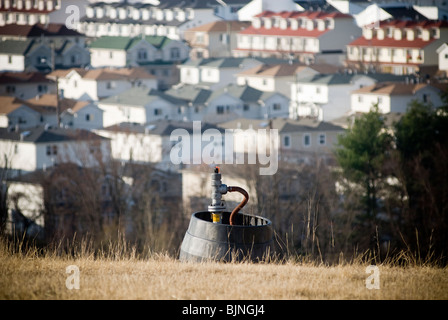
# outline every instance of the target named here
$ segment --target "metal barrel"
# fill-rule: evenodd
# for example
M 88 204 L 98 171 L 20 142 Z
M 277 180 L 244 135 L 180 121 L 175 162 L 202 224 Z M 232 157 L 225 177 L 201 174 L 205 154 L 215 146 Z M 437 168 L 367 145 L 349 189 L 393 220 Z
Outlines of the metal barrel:
M 273 230 L 271 221 L 266 218 L 239 213 L 236 217 L 235 225 L 229 225 L 230 212 L 222 212 L 222 223 L 218 224 L 212 222 L 211 213 L 204 210 L 204 212 L 197 212 L 192 215 L 189 226 L 182 243 L 179 258 L 182 261 L 191 261 L 198 262 L 206 260 L 227 262 L 249 260 L 254 262 L 263 261 L 274 254 Z

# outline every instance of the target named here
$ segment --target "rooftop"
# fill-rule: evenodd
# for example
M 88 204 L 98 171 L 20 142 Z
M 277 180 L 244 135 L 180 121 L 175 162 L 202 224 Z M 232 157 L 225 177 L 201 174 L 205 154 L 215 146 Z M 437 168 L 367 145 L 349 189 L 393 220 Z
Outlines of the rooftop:
M 63 141 L 98 140 L 107 139 L 90 131 L 81 129 L 53 128 L 46 128 L 42 126 L 37 127 L 24 129 L 16 131 L 12 131 L 8 128 L 0 128 L 0 140 L 7 140 L 28 142 L 35 143 L 62 142 Z

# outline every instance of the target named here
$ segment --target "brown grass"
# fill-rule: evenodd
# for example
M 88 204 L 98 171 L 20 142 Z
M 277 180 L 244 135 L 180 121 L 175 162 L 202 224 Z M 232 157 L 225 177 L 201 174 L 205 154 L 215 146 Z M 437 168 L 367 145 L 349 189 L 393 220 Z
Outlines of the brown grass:
M 286 261 L 269 263 L 182 263 L 167 255 L 151 254 L 145 259 L 138 258 L 132 248 L 98 256 L 86 250 L 70 255 L 56 254 L 57 250 L 40 252 L 36 249 L 18 250 L 2 242 L 0 246 L 0 299 L 233 299 L 391 299 L 448 299 L 448 269 L 426 265 L 397 266 L 390 263 L 379 265 L 380 277 L 380 289 L 367 289 L 365 283 L 367 277 L 366 268 L 368 264 L 359 261 L 331 266 L 318 265 L 314 263 Z M 80 270 L 80 290 L 66 288 L 66 280 L 68 275 L 65 268 L 70 265 L 77 265 Z

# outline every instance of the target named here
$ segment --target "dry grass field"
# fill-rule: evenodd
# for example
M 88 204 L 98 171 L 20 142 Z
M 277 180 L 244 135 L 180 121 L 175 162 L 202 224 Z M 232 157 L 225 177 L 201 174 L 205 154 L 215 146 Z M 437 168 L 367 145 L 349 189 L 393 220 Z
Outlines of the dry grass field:
M 378 265 L 380 289 L 366 289 L 366 280 L 371 274 L 366 272 L 367 264 L 358 262 L 328 266 L 288 261 L 269 263 L 182 263 L 169 256 L 154 254 L 146 259 L 135 258 L 132 253 L 111 255 L 94 258 L 93 254 L 85 253 L 68 256 L 51 253 L 37 254 L 37 250 L 15 253 L 2 242 L 0 248 L 0 299 L 89 299 L 225 299 L 268 299 L 444 299 L 448 299 L 448 268 L 416 265 L 403 267 L 390 264 Z M 66 268 L 72 265 L 79 267 L 79 289 L 68 289 L 66 284 L 73 285 L 72 277 L 74 273 L 66 273 Z

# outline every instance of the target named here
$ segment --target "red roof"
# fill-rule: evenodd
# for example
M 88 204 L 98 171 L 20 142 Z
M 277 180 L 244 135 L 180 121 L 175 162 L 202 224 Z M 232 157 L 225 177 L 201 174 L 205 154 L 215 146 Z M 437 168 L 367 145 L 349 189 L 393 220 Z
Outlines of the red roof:
M 246 29 L 238 33 L 244 35 L 267 35 L 286 36 L 290 36 L 309 37 L 316 38 L 321 36 L 329 31 L 329 29 L 323 30 L 314 29 L 312 30 L 308 30 L 303 28 L 299 28 L 296 30 L 290 29 L 292 28 L 283 29 L 276 27 L 267 28 L 263 27 L 257 28 L 251 26 Z
M 423 48 L 435 41 L 437 39 L 431 39 L 427 41 L 420 39 L 408 40 L 405 38 L 400 40 L 396 40 L 393 38 L 384 38 L 382 41 L 377 38 L 367 39 L 364 37 L 360 37 L 348 44 L 350 46 L 355 46 L 378 47 L 383 47 L 406 48 Z
M 345 14 L 338 12 L 333 12 L 329 13 L 320 11 L 287 11 L 275 12 L 268 10 L 254 16 L 256 17 L 271 17 L 294 18 L 305 17 L 309 19 L 314 19 L 337 18 L 349 18 L 353 19 L 352 15 Z
M 381 21 L 379 27 L 382 28 L 390 27 L 399 28 L 412 28 L 419 27 L 425 29 L 434 27 L 443 28 L 447 28 L 448 26 L 448 21 L 425 20 L 420 21 L 402 20 L 384 20 L 386 21 Z

